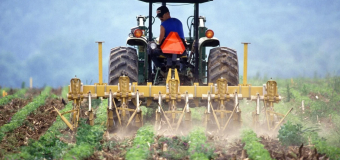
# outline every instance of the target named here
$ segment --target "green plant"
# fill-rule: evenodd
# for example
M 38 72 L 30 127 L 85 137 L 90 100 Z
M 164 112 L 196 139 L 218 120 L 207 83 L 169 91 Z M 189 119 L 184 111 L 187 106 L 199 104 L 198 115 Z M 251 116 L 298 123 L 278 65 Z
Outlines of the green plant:
M 152 117 L 152 116 L 155 111 L 156 110 L 152 108 L 148 108 L 145 106 L 141 106 L 140 109 L 141 107 L 143 117 L 148 118 Z
M 327 155 L 330 159 L 340 159 L 340 148 L 328 145 L 325 138 L 319 137 L 317 133 L 315 133 L 311 135 L 312 143 L 319 153 L 323 153 Z
M 95 126 L 89 126 L 91 125 L 87 124 L 85 119 L 81 119 L 77 130 L 76 141 L 76 145 L 71 147 L 63 157 L 62 159 L 82 159 L 90 157 L 94 152 L 96 150 L 101 150 L 102 148 L 101 142 L 103 138 L 103 134 L 106 126 L 101 124 L 107 120 L 107 118 L 106 109 L 108 100 L 107 99 L 103 101 L 102 102 L 96 112 L 96 118 L 94 122 Z
M 303 84 L 302 91 L 302 95 L 307 95 L 308 94 L 308 90 L 306 84 Z
M 216 156 L 214 153 L 214 149 L 211 145 L 206 143 L 207 137 L 206 139 L 205 133 L 205 129 L 201 127 L 196 127 L 198 128 L 194 128 L 189 134 L 189 141 L 190 141 L 189 145 L 190 145 L 188 150 L 190 155 L 190 159 L 196 160 L 211 159 L 215 157 Z
M 103 139 L 104 127 L 99 125 L 91 126 L 88 124 L 86 124 L 86 120 L 81 120 L 78 127 L 76 138 L 76 146 L 72 147 L 63 157 L 63 159 L 83 159 L 89 157 L 93 154 L 96 149 L 101 151 L 101 145 L 100 141 Z
M 268 150 L 264 149 L 264 145 L 259 142 L 259 138 L 257 137 L 256 133 L 251 130 L 244 130 L 241 135 L 242 140 L 240 140 L 244 143 L 245 143 L 244 149 L 246 150 L 248 155 L 250 159 L 255 160 L 270 160 L 273 158 L 271 158 L 269 153 Z
M 163 137 L 159 138 L 158 143 L 159 146 L 164 146 L 162 145 L 167 144 L 168 146 L 168 151 L 164 152 L 160 152 L 160 156 L 164 158 L 177 160 L 182 159 L 187 155 L 188 155 L 188 147 L 189 149 L 188 139 L 185 139 L 183 136 L 182 138 L 175 136 L 171 137 Z
M 300 124 L 293 124 L 289 121 L 282 126 L 281 127 L 279 131 L 278 137 L 281 144 L 286 146 L 293 145 L 300 145 L 305 142 L 305 138 L 303 136 L 302 125 Z
M 286 96 L 287 94 L 286 102 L 290 102 L 290 100 L 294 97 L 290 89 L 289 83 L 287 83 L 286 87 L 287 85 L 286 90 Z
M 147 159 L 147 158 L 149 155 L 149 147 L 148 143 L 151 144 L 152 144 L 154 140 L 153 137 L 154 136 L 153 127 L 152 125 L 144 125 L 143 127 L 139 128 L 135 137 L 133 141 L 133 146 L 127 151 L 126 156 L 125 158 L 128 160 L 134 160 Z

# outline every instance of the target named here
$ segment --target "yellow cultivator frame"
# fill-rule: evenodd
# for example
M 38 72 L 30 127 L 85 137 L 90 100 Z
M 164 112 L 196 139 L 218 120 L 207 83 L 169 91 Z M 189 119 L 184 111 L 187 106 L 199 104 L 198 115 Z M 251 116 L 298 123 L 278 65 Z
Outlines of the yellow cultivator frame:
M 207 101 L 207 108 L 205 114 L 205 125 L 213 117 L 210 121 L 215 121 L 219 130 L 225 130 L 232 118 L 234 123 L 241 122 L 240 113 L 239 100 L 245 99 L 255 101 L 256 105 L 253 118 L 254 123 L 257 124 L 260 111 L 260 102 L 263 101 L 265 105 L 268 128 L 271 129 L 278 125 L 274 123 L 273 116 L 276 114 L 273 109 L 275 103 L 279 102 L 281 98 L 278 94 L 277 82 L 270 80 L 262 86 L 252 86 L 247 83 L 247 47 L 248 43 L 244 43 L 244 54 L 245 54 L 243 83 L 236 86 L 228 86 L 227 80 L 222 78 L 218 79 L 216 83 L 210 83 L 205 86 L 200 86 L 199 83 L 194 83 L 193 86 L 181 86 L 177 71 L 176 69 L 169 69 L 165 86 L 154 86 L 150 81 L 145 85 L 138 85 L 137 82 L 130 83 L 129 77 L 125 76 L 120 76 L 118 85 L 108 85 L 102 82 L 102 42 L 98 42 L 99 53 L 99 83 L 92 85 L 83 85 L 80 79 L 76 78 L 72 78 L 69 87 L 68 100 L 73 101 L 74 106 L 72 110 L 66 113 L 72 112 L 71 123 L 67 119 L 63 117 L 63 113 L 58 112 L 62 119 L 72 130 L 77 128 L 79 117 L 81 100 L 88 99 L 89 105 L 89 121 L 92 126 L 94 123 L 93 112 L 91 106 L 91 98 L 100 98 L 109 99 L 108 109 L 108 127 L 113 127 L 113 114 L 115 111 L 120 125 L 128 126 L 134 118 L 135 122 L 134 124 L 138 126 L 143 126 L 143 120 L 139 98 L 147 98 L 147 106 L 152 100 L 157 100 L 158 106 L 156 110 L 156 125 L 160 123 L 161 115 L 164 115 L 166 121 L 169 125 L 170 130 L 177 129 L 184 117 L 185 125 L 190 125 L 191 121 L 191 113 L 189 105 L 189 100 L 194 100 L 196 106 L 199 99 L 203 99 Z M 223 103 L 232 99 L 235 103 L 233 110 L 227 110 Z M 135 101 L 136 109 L 130 109 L 127 105 L 127 101 Z M 177 110 L 177 103 L 184 100 L 183 110 Z M 220 106 L 214 110 L 211 101 L 219 101 Z M 165 111 L 162 106 L 162 101 L 166 101 L 169 105 L 169 109 Z M 114 99 L 121 101 L 121 106 L 116 106 Z M 129 119 L 126 115 L 127 112 L 133 112 Z

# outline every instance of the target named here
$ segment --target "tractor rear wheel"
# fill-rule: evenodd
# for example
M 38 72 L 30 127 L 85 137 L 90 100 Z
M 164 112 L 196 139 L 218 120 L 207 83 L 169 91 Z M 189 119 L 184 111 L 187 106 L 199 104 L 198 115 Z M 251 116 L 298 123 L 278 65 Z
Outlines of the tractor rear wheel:
M 226 79 L 227 79 L 228 85 L 235 86 L 239 85 L 239 80 L 238 63 L 237 52 L 234 50 L 230 48 L 224 47 L 218 47 L 210 50 L 209 56 L 208 59 L 208 82 L 211 83 L 216 83 L 217 79 L 221 78 L 222 77 Z
M 138 82 L 138 58 L 136 49 L 129 47 L 116 47 L 111 49 L 109 61 L 109 80 L 108 78 L 109 85 L 118 85 L 119 81 L 119 77 L 123 75 L 128 76 L 130 80 L 130 83 L 134 82 Z M 136 107 L 131 101 L 127 101 L 127 107 L 131 109 L 135 109 Z M 121 102 L 115 99 L 115 100 L 117 107 L 121 107 Z M 116 123 L 118 122 L 118 118 L 115 111 L 114 114 L 114 119 Z M 128 116 L 129 119 L 130 115 L 132 115 L 127 112 Z
M 218 79 L 222 77 L 226 79 L 229 86 L 237 86 L 239 83 L 238 61 L 237 52 L 234 50 L 230 48 L 224 47 L 218 47 L 210 50 L 209 56 L 208 59 L 208 83 L 216 83 Z M 228 110 L 233 111 L 235 103 L 233 99 L 224 103 L 225 109 Z M 216 106 L 220 106 L 219 102 L 212 102 L 213 106 L 217 109 L 222 109 Z M 238 119 L 233 119 L 232 125 L 236 125 L 240 120 L 240 118 L 236 118 Z M 225 118 L 224 121 L 219 121 L 224 125 L 226 121 L 226 119 Z M 237 117 L 238 114 L 234 114 L 234 117 Z
M 111 50 L 109 62 L 109 80 L 108 78 L 109 85 L 117 85 L 118 83 L 119 77 L 123 75 L 128 76 L 130 79 L 130 83 L 139 81 L 138 80 L 138 58 L 136 49 L 128 47 L 118 47 L 111 49 Z

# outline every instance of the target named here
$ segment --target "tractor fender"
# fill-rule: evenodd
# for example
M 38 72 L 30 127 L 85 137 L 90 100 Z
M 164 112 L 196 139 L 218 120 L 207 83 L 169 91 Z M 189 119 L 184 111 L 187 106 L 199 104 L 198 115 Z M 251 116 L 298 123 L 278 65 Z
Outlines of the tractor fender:
M 127 42 L 127 44 L 132 46 L 137 45 L 145 45 L 146 47 L 147 43 L 147 39 L 144 37 L 139 38 L 135 37 L 128 37 Z
M 202 47 L 208 46 L 213 47 L 220 45 L 220 43 L 218 39 L 214 37 L 211 38 L 203 37 L 199 39 L 199 49 Z

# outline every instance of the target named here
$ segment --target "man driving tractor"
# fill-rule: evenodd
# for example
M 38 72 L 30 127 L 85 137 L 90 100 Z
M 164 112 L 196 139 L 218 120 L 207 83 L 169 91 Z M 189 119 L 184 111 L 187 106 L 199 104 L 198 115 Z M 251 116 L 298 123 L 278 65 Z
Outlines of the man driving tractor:
M 172 32 L 177 32 L 177 33 L 184 43 L 184 34 L 182 25 L 181 21 L 176 18 L 171 18 L 169 10 L 166 6 L 162 6 L 157 9 L 157 16 L 161 21 L 160 31 L 159 40 L 159 45 L 162 45 L 164 41 L 171 31 Z M 160 50 L 158 50 L 152 54 L 151 58 L 157 68 L 158 67 L 162 69 L 162 70 L 166 70 L 174 65 L 179 69 L 180 65 L 179 58 L 178 60 L 177 54 L 165 54 Z M 161 54 L 167 58 L 166 67 L 166 68 L 162 65 L 158 58 Z

